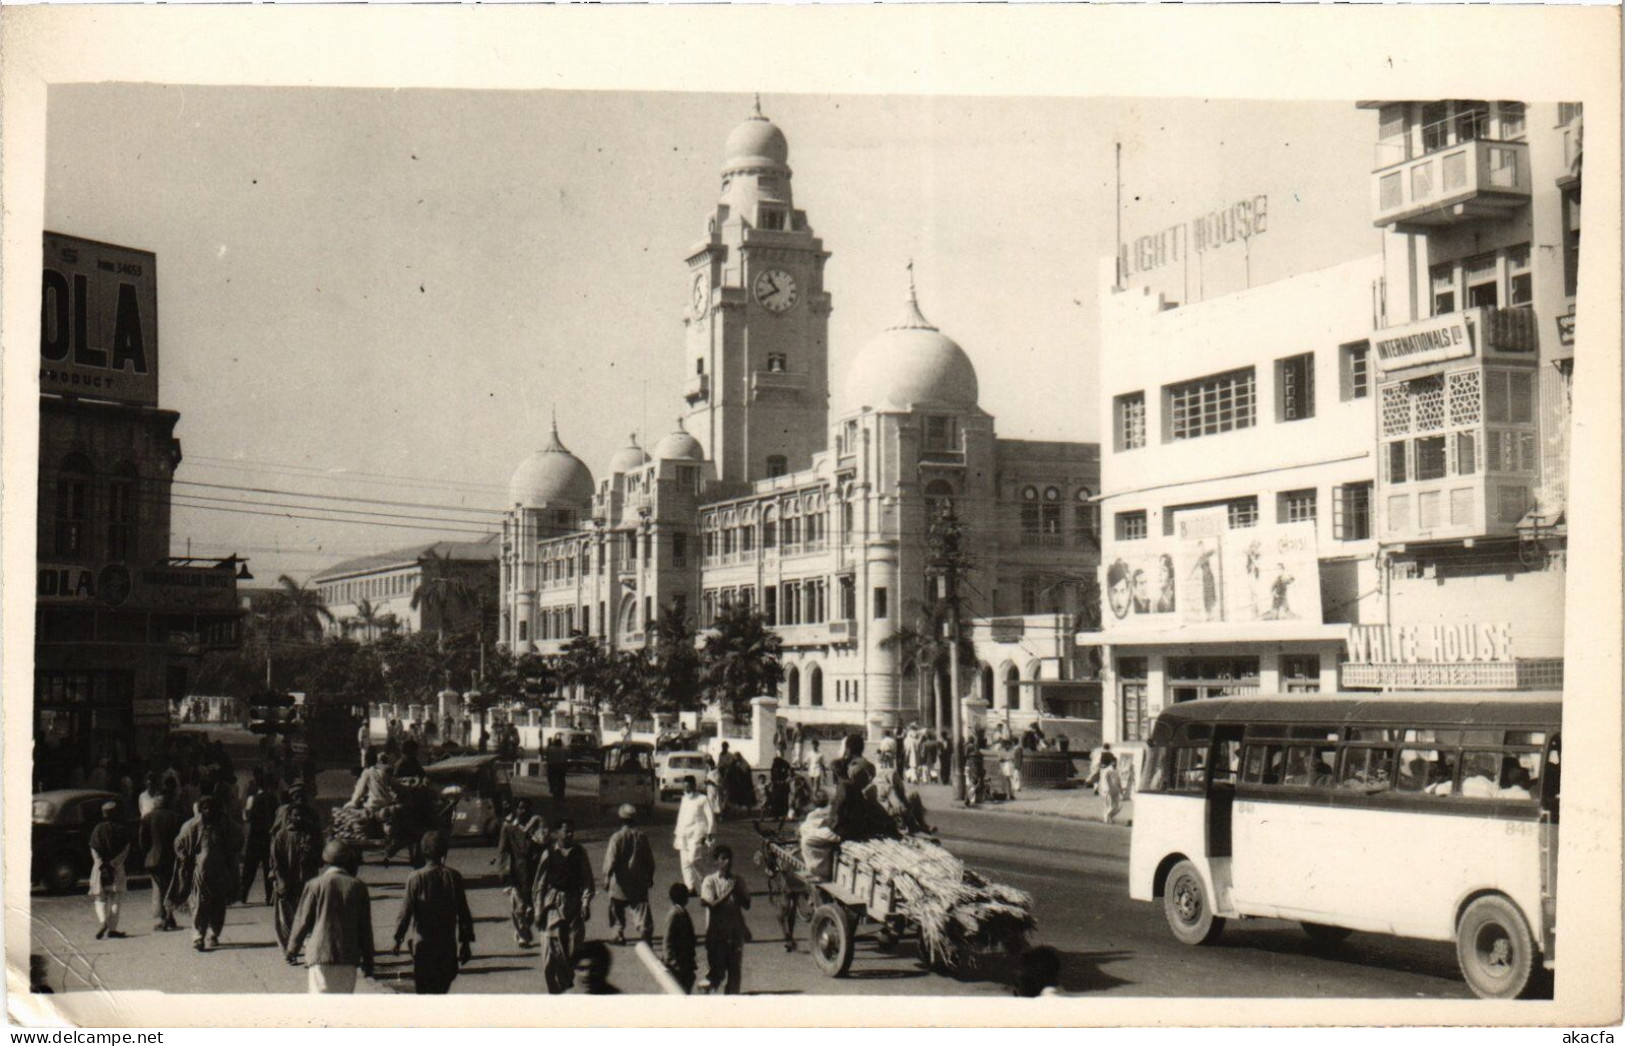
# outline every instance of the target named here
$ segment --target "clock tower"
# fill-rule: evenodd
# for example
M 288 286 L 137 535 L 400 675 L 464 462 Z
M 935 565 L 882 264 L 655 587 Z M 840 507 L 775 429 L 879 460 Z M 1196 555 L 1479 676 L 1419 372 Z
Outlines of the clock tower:
M 720 198 L 709 218 L 706 238 L 687 255 L 686 368 L 684 395 L 688 408 L 686 429 L 701 442 L 721 481 L 740 483 L 810 467 L 812 455 L 826 447 L 828 430 L 828 376 L 827 337 L 830 297 L 824 290 L 823 273 L 828 254 L 793 201 L 787 142 L 782 132 L 761 113 L 759 99 L 754 112 L 727 137 Z

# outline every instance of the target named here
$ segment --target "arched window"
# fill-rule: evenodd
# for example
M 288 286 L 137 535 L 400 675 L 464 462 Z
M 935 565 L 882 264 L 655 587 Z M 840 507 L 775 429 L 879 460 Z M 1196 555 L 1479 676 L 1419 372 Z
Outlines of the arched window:
M 787 667 L 784 684 L 784 690 L 787 703 L 792 706 L 797 706 L 800 702 L 800 695 L 799 691 L 800 675 L 799 670 L 795 665 Z
M 984 663 L 979 669 L 980 695 L 989 708 L 996 707 L 995 702 L 994 671 L 992 666 Z
M 777 509 L 770 505 L 764 510 L 762 528 L 762 546 L 764 550 L 770 550 L 776 548 L 777 538 Z
M 137 473 L 133 466 L 123 462 L 115 468 L 108 485 L 107 522 L 107 546 L 109 559 L 117 561 L 130 559 L 137 551 Z
M 1009 665 L 1005 671 L 1006 707 L 1012 710 L 1019 710 L 1021 706 L 1020 688 L 1018 684 L 1019 678 L 1019 671 L 1014 665 Z
M 73 454 L 65 458 L 59 467 L 56 483 L 54 548 L 57 555 L 79 555 L 87 552 L 87 529 L 90 507 L 91 463 L 83 455 Z
M 1093 493 L 1088 487 L 1081 487 L 1075 493 L 1073 531 L 1073 544 L 1079 546 L 1087 546 L 1098 542 L 1098 528 L 1096 507 L 1093 503 Z
M 953 486 L 947 480 L 937 479 L 927 485 L 924 492 L 925 498 L 927 522 L 929 523 L 938 519 L 946 507 L 952 504 L 955 494 Z
M 821 668 L 815 664 L 808 670 L 808 693 L 809 699 L 808 704 L 813 707 L 821 707 L 823 703 L 823 678 Z

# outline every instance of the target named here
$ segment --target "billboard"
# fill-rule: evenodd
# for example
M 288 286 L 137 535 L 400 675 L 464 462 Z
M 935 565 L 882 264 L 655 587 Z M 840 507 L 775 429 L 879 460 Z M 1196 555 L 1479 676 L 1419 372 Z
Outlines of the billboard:
M 45 232 L 40 341 L 40 391 L 145 406 L 158 405 L 158 353 L 156 265 L 154 253 L 53 233 Z
M 1322 616 L 1317 542 L 1314 523 L 1304 522 L 1230 529 L 1223 508 L 1183 514 L 1176 519 L 1174 537 L 1160 541 L 1119 542 L 1101 568 L 1105 629 L 1134 626 L 1164 629 L 1219 622 L 1246 624 L 1291 621 L 1320 622 Z

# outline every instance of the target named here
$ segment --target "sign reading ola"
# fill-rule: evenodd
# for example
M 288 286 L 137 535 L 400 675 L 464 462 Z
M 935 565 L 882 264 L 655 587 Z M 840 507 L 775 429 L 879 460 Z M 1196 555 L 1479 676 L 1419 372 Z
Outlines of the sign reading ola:
M 143 406 L 158 405 L 157 283 L 154 253 L 48 232 L 44 233 L 44 265 L 41 310 L 41 391 Z

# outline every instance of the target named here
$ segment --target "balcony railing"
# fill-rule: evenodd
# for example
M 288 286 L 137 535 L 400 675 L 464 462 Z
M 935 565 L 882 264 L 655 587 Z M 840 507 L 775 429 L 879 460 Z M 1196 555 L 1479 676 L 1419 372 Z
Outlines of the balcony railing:
M 690 405 L 708 399 L 710 390 L 709 375 L 703 374 L 695 374 L 690 376 L 685 386 L 684 393 L 685 399 Z
M 1448 225 L 1502 213 L 1530 201 L 1530 179 L 1527 143 L 1472 139 L 1377 169 L 1373 179 L 1375 226 L 1402 224 L 1431 226 Z

